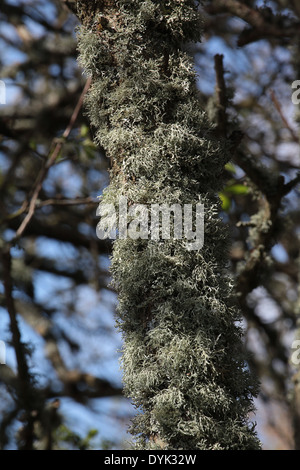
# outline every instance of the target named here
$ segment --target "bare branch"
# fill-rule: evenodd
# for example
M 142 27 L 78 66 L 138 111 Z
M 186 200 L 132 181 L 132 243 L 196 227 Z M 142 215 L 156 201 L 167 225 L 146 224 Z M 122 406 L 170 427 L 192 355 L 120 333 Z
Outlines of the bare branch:
M 217 116 L 217 125 L 219 133 L 224 137 L 226 137 L 227 120 L 226 111 L 227 103 L 227 99 L 226 86 L 224 76 L 223 55 L 217 54 L 214 57 L 215 64 L 216 80 L 216 91 L 218 111 Z
M 11 259 L 10 248 L 2 251 L 2 258 L 4 278 L 4 287 L 7 310 L 10 318 L 10 328 L 12 335 L 12 343 L 15 351 L 18 371 L 18 386 L 17 390 L 18 400 L 20 408 L 25 410 L 26 418 L 26 433 L 24 433 L 24 449 L 29 450 L 33 448 L 34 431 L 33 426 L 32 408 L 33 404 L 32 399 L 32 380 L 27 361 L 27 354 L 25 346 L 21 340 L 21 336 L 17 319 L 15 305 L 12 292 L 13 288 L 13 284 L 11 274 Z
M 52 206 L 56 205 L 63 206 L 86 205 L 97 205 L 100 203 L 99 202 L 90 197 L 86 197 L 88 198 L 76 198 L 72 199 L 60 198 L 53 198 L 43 201 L 39 202 L 36 204 L 36 208 L 52 205 Z
M 259 9 L 254 9 L 245 4 L 237 0 L 214 0 L 211 4 L 205 7 L 206 13 L 213 15 L 220 13 L 228 13 L 240 18 L 250 25 L 252 28 L 246 28 L 241 34 L 238 41 L 238 46 L 243 46 L 247 44 L 267 37 L 280 38 L 289 38 L 299 34 L 299 22 L 295 23 L 288 27 L 278 27 L 278 25 L 267 22 Z
M 299 144 L 299 138 L 298 136 L 292 128 L 286 118 L 282 110 L 282 108 L 278 100 L 274 91 L 275 90 L 270 90 L 270 93 L 271 99 L 282 120 L 282 121 L 287 129 L 288 129 L 291 135 L 294 142 L 298 144 Z
M 43 184 L 45 178 L 48 172 L 51 167 L 55 162 L 63 145 L 63 141 L 67 139 L 74 125 L 79 113 L 83 103 L 84 97 L 91 83 L 91 78 L 88 78 L 87 81 L 71 117 L 70 121 L 62 136 L 62 140 L 56 143 L 55 147 L 52 153 L 50 153 L 49 157 L 42 168 L 37 178 L 29 205 L 28 212 L 26 216 L 19 227 L 14 238 L 13 243 L 15 243 L 22 235 L 33 216 L 36 207 L 36 203 Z

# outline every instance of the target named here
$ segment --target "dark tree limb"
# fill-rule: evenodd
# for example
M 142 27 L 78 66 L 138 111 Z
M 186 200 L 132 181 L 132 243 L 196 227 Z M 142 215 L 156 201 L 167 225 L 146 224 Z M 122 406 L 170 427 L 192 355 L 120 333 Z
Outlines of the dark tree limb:
M 18 376 L 18 385 L 17 390 L 19 407 L 25 411 L 25 417 L 26 425 L 24 428 L 23 439 L 23 449 L 30 450 L 33 448 L 34 436 L 34 420 L 32 415 L 33 399 L 33 393 L 32 378 L 27 361 L 27 353 L 25 345 L 22 341 L 21 338 L 13 296 L 13 283 L 11 275 L 11 257 L 10 250 L 6 249 L 1 252 L 3 265 L 4 283 L 4 287 L 7 310 L 10 318 L 10 328 L 12 335 L 12 342 L 15 352 L 17 364 Z
M 262 9 L 255 9 L 237 0 L 213 0 L 210 4 L 205 7 L 205 10 L 208 14 L 213 15 L 225 13 L 238 17 L 245 21 L 249 26 L 244 29 L 240 35 L 237 45 L 241 47 L 251 42 L 266 38 L 277 38 L 282 40 L 286 38 L 290 38 L 299 34 L 299 22 L 295 22 L 287 27 L 279 26 L 275 20 L 275 16 L 272 17 L 272 21 L 266 19 L 263 14 Z
M 226 86 L 224 76 L 224 71 L 223 58 L 224 56 L 220 54 L 216 54 L 214 57 L 216 77 L 216 87 L 217 109 L 218 107 L 217 114 L 217 124 L 218 132 L 221 136 L 226 137 L 227 121 L 226 109 L 227 107 L 227 99 Z

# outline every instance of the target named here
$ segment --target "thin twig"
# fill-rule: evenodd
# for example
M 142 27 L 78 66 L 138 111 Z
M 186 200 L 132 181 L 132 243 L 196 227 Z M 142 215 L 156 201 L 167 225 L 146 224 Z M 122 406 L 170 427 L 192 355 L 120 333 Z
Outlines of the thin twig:
M 299 143 L 299 138 L 292 128 L 291 127 L 285 116 L 283 112 L 280 104 L 278 100 L 274 91 L 274 90 L 271 89 L 270 92 L 271 99 L 282 120 L 282 121 L 287 129 L 288 129 L 291 135 L 294 142 Z
M 74 125 L 79 113 L 83 103 L 84 97 L 91 83 L 91 78 L 88 78 L 85 85 L 80 97 L 74 110 L 69 123 L 63 134 L 61 139 L 57 142 L 53 151 L 49 156 L 43 167 L 41 169 L 36 181 L 31 199 L 29 204 L 28 211 L 26 216 L 20 225 L 12 242 L 13 244 L 21 237 L 34 214 L 35 209 L 37 200 L 43 184 L 45 178 L 48 172 L 51 167 L 55 162 L 60 152 L 64 142 L 68 137 Z M 23 203 L 22 210 L 26 210 Z
M 88 198 L 80 198 L 68 199 L 64 198 L 64 199 L 57 198 L 53 198 L 43 201 L 40 202 L 36 204 L 36 208 L 52 205 L 66 206 L 81 205 L 86 205 L 90 204 L 95 205 L 99 204 L 99 201 L 95 201 L 90 197 L 86 197 Z

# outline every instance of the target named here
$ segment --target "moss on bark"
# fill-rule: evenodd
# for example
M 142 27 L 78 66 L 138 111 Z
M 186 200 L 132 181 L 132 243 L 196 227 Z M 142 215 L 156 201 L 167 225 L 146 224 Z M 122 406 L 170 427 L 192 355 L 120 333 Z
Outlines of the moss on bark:
M 94 78 L 87 100 L 87 107 L 91 123 L 95 130 L 96 142 L 101 145 L 112 160 L 111 181 L 100 204 L 111 203 L 117 206 L 121 196 L 125 196 L 130 204 L 205 204 L 205 240 L 202 249 L 187 251 L 185 239 L 150 240 L 117 239 L 114 243 L 112 265 L 113 279 L 119 295 L 117 323 L 123 334 L 124 346 L 122 358 L 125 392 L 139 410 L 131 427 L 137 449 L 161 448 L 168 449 L 259 449 L 260 445 L 254 429 L 248 421 L 248 415 L 253 409 L 253 398 L 257 392 L 257 383 L 250 373 L 243 348 L 243 332 L 240 326 L 240 313 L 234 301 L 231 279 L 228 274 L 228 231 L 219 217 L 220 203 L 216 192 L 223 186 L 223 166 L 230 158 L 230 142 L 216 138 L 213 127 L 197 100 L 196 77 L 192 61 L 183 46 L 190 41 L 199 41 L 202 24 L 194 0 L 100 1 L 92 2 L 78 1 L 78 11 L 83 23 L 78 34 L 80 55 L 79 59 L 87 74 Z

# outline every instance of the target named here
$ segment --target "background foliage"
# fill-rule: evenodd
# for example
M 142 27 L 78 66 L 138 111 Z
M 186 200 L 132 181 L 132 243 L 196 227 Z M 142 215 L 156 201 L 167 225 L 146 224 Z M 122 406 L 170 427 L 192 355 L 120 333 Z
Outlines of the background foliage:
M 122 396 L 121 378 L 118 369 L 118 350 L 121 340 L 114 328 L 115 294 L 109 284 L 109 263 L 110 245 L 96 239 L 96 200 L 108 183 L 109 159 L 93 145 L 87 119 L 81 109 L 74 123 L 69 123 L 79 105 L 86 80 L 76 62 L 76 19 L 63 2 L 51 0 L 2 0 L 0 14 L 1 78 L 6 84 L 7 105 L 0 105 L 0 177 L 1 231 L 0 338 L 7 344 L 7 365 L 0 365 L 0 448 L 119 448 L 124 446 L 125 427 L 134 410 Z M 223 220 L 230 224 L 232 239 L 230 268 L 235 279 L 246 330 L 246 345 L 253 354 L 253 367 L 261 380 L 261 391 L 257 404 L 258 431 L 265 448 L 299 449 L 298 434 L 300 414 L 297 383 L 297 364 L 291 363 L 292 345 L 295 338 L 299 311 L 299 194 L 297 190 L 300 157 L 296 107 L 291 100 L 293 81 L 299 79 L 300 10 L 297 1 L 213 1 L 202 4 L 205 32 L 202 43 L 188 46 L 198 72 L 199 99 L 216 123 L 235 122 L 243 133 L 241 143 L 230 164 L 226 166 L 228 181 L 220 196 L 223 202 Z M 222 63 L 215 54 L 223 54 L 223 70 Z

